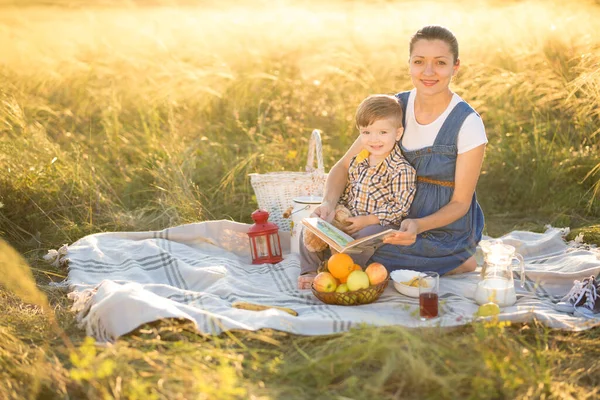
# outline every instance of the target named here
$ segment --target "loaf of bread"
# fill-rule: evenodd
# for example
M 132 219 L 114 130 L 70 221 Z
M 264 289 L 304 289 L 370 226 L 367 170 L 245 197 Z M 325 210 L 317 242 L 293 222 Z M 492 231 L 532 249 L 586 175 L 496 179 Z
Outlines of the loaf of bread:
M 303 241 L 304 245 L 309 252 L 319 252 L 324 250 L 329 246 L 319 238 L 313 233 L 307 229 L 303 229 Z

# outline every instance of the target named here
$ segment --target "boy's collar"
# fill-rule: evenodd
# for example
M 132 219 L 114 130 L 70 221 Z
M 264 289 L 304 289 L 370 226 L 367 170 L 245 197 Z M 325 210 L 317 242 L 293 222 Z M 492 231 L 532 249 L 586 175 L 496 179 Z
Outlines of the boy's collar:
M 376 166 L 380 172 L 384 172 L 389 167 L 393 160 L 397 159 L 398 157 L 402 157 L 401 148 L 400 150 L 399 142 L 396 142 L 396 144 L 390 153 L 386 156 L 384 160 L 380 161 Z M 368 150 L 364 149 L 359 153 L 357 154 L 356 159 L 356 163 L 359 164 L 365 161 L 369 166 L 369 161 L 368 159 L 370 154 Z M 381 169 L 378 167 L 382 167 Z

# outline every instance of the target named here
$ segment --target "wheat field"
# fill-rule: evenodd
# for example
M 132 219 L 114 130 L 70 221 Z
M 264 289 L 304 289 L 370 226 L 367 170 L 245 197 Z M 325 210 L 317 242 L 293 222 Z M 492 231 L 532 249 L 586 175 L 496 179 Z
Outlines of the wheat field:
M 600 392 L 599 330 L 576 333 L 553 331 L 538 325 L 475 324 L 450 332 L 363 328 L 332 337 L 301 337 L 273 331 L 233 332 L 217 337 L 201 337 L 183 322 L 167 321 L 145 326 L 109 347 L 98 347 L 77 328 L 65 293 L 47 284 L 64 279 L 66 272 L 40 261 L 48 250 L 95 232 L 158 229 L 189 222 L 218 219 L 248 222 L 256 204 L 247 173 L 304 169 L 310 131 L 322 129 L 326 169 L 330 168 L 354 139 L 353 116 L 358 102 L 371 93 L 393 93 L 411 88 L 407 65 L 409 36 L 426 23 L 446 25 L 459 37 L 461 69 L 452 87 L 482 115 L 489 141 L 477 194 L 486 215 L 486 234 L 497 236 L 513 229 L 541 230 L 545 224 L 571 227 L 589 243 L 600 243 L 600 5 L 597 1 L 359 1 L 61 0 L 0 0 L 0 305 L 0 398 L 299 399 L 597 398 Z

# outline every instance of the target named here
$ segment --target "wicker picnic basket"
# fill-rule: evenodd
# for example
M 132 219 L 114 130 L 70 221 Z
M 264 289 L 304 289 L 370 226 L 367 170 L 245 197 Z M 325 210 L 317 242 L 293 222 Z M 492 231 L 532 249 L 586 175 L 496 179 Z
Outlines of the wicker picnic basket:
M 315 290 L 314 285 L 311 285 L 311 289 L 313 293 L 318 299 L 327 304 L 334 305 L 345 305 L 343 306 L 354 305 L 368 304 L 377 300 L 381 295 L 389 283 L 390 277 L 389 273 L 385 280 L 378 284 L 367 288 L 354 291 L 341 293 L 335 292 L 319 292 Z
M 319 130 L 313 130 L 310 140 L 306 168 L 306 172 L 274 172 L 261 174 L 257 173 L 249 174 L 251 183 L 256 196 L 259 208 L 265 209 L 270 213 L 269 220 L 277 225 L 281 231 L 291 231 L 291 220 L 283 216 L 284 212 L 293 206 L 293 198 L 301 196 L 322 196 L 327 175 L 324 171 L 321 136 Z M 314 168 L 315 152 L 317 157 L 317 169 Z

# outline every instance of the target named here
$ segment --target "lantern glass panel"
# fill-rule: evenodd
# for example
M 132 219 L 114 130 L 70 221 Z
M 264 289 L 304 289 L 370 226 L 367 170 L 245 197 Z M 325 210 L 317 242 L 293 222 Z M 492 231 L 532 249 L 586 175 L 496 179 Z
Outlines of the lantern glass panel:
M 267 238 L 264 236 L 256 236 L 255 239 L 257 253 L 257 258 L 261 258 L 268 257 L 269 253 L 267 245 Z
M 254 240 L 251 236 L 249 239 L 251 252 L 252 259 L 255 260 L 257 258 L 256 256 L 254 244 Z
M 269 235 L 270 239 L 271 246 L 270 246 L 272 250 L 273 256 L 280 256 L 281 254 L 281 250 L 279 246 L 277 233 L 275 233 Z

